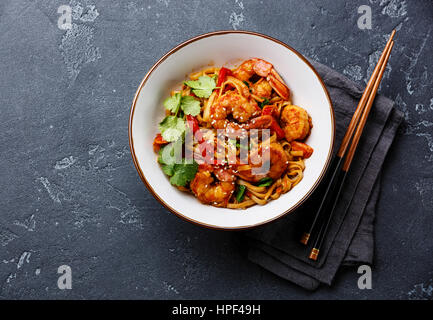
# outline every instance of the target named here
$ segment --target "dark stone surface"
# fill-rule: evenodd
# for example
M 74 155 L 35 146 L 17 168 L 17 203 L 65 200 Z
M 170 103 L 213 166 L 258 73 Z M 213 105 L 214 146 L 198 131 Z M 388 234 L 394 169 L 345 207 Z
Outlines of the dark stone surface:
M 73 28 L 67 31 L 59 29 L 57 8 L 64 2 L 50 0 L 0 1 L 0 149 L 0 298 L 91 298 L 243 298 L 247 299 L 350 298 L 360 299 L 387 298 L 433 298 L 433 149 L 432 36 L 433 1 L 360 0 L 356 1 L 180 1 L 170 0 L 148 1 L 70 1 L 73 11 Z M 365 82 L 390 31 L 395 27 L 399 30 L 389 69 L 382 84 L 381 93 L 396 100 L 398 108 L 405 112 L 405 122 L 387 160 L 377 218 L 377 245 L 372 290 L 358 290 L 357 285 L 358 274 L 355 269 L 342 269 L 332 287 L 323 287 L 314 293 L 306 292 L 258 267 L 246 259 L 244 245 L 238 233 L 207 230 L 183 221 L 166 211 L 146 190 L 133 167 L 128 146 L 127 128 L 130 105 L 137 86 L 146 72 L 158 58 L 175 45 L 193 36 L 215 30 L 236 28 L 256 31 L 273 36 L 291 45 L 307 56 L 326 64 L 360 82 Z M 57 268 L 64 264 L 70 265 L 73 273 L 73 289 L 61 291 L 57 287 Z M 357 27 L 358 7 L 364 4 L 372 6 L 373 30 L 361 30 Z

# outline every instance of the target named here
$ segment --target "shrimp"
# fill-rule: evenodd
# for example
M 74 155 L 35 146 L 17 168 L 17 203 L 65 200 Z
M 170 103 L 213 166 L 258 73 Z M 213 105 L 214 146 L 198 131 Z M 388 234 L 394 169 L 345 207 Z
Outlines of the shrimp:
M 201 166 L 190 184 L 191 190 L 200 201 L 205 204 L 211 204 L 218 207 L 225 207 L 227 204 L 232 194 L 235 190 L 235 177 L 230 172 L 223 169 L 214 169 L 210 166 Z M 216 179 L 212 176 L 212 172 L 216 178 Z
M 237 89 L 238 92 L 244 97 L 245 97 L 252 106 L 257 109 L 257 113 L 259 113 L 259 108 L 256 101 L 250 98 L 250 94 L 249 87 L 245 83 L 240 80 L 236 78 L 228 75 L 223 87 L 221 88 L 223 92 L 226 87 L 227 89 L 226 85 L 229 85 Z M 203 118 L 206 122 L 210 122 L 211 114 L 213 109 L 213 105 L 215 105 L 217 99 L 223 101 L 223 104 L 229 104 L 232 98 L 228 98 L 227 96 L 222 99 L 222 96 L 219 96 L 220 90 L 215 90 L 212 94 L 207 102 L 206 102 L 203 113 Z M 232 95 L 235 92 L 231 92 Z
M 261 111 L 256 102 L 252 99 L 248 100 L 248 99 L 232 91 L 229 91 L 224 94 L 211 106 L 210 110 L 210 114 L 211 124 L 214 128 L 218 129 L 222 129 L 227 127 L 228 123 L 227 116 L 231 114 L 236 121 L 240 123 L 245 123 L 251 119 L 249 118 L 255 117 L 260 115 Z
M 255 74 L 266 78 L 266 80 L 269 84 L 276 92 L 279 96 L 285 100 L 288 100 L 290 96 L 290 90 L 284 82 L 280 75 L 277 73 L 272 64 L 264 60 L 256 58 L 253 58 L 242 63 L 238 68 L 233 71 L 233 76 L 243 81 L 247 81 Z
M 288 164 L 288 159 L 286 154 L 282 146 L 278 143 L 271 143 L 269 147 L 270 149 L 269 155 L 270 157 L 270 163 L 268 171 L 259 172 L 253 172 L 252 167 L 259 171 L 262 163 L 258 164 L 251 164 L 251 157 L 257 157 L 259 151 L 258 149 L 256 154 L 250 156 L 250 165 L 246 166 L 242 165 L 237 165 L 237 170 L 236 175 L 240 177 L 241 179 L 252 182 L 257 182 L 266 177 L 272 178 L 274 180 L 280 178 L 283 173 L 287 170 Z M 242 170 L 244 166 L 247 170 Z M 264 159 L 262 162 L 268 160 Z
M 271 96 L 272 91 L 272 87 L 269 82 L 262 78 L 254 84 L 252 85 L 251 86 L 252 93 L 257 96 L 263 98 L 270 98 Z
M 293 105 L 287 105 L 282 111 L 280 119 L 287 141 L 290 142 L 294 140 L 302 140 L 306 138 L 309 133 L 312 126 L 311 119 L 308 114 L 303 108 Z
M 296 141 L 292 141 L 291 144 L 291 150 L 296 151 L 302 151 L 303 153 L 303 158 L 309 158 L 312 154 L 314 150 L 313 149 L 313 148 L 306 144 L 301 142 Z
M 241 129 L 262 129 L 269 128 L 272 123 L 272 116 L 268 115 L 261 115 L 261 110 L 254 99 L 249 100 L 244 97 L 237 94 L 232 91 L 228 91 L 217 100 L 210 108 L 210 114 L 211 124 L 214 128 L 219 129 L 231 128 L 236 130 Z M 236 123 L 227 119 L 228 115 L 232 115 L 233 119 L 240 123 Z
M 270 128 L 274 120 L 272 116 L 270 115 L 263 115 L 252 119 L 246 124 L 245 128 L 248 129 L 265 129 Z

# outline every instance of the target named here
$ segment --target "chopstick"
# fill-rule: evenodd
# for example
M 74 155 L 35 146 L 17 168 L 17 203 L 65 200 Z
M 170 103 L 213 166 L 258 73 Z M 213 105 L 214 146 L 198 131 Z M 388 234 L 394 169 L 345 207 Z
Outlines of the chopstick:
M 332 160 L 330 169 L 331 176 L 321 202 L 308 231 L 304 233 L 300 241 L 305 245 L 309 242 L 310 237 L 314 230 L 318 221 L 322 214 L 332 201 L 333 195 L 335 194 L 335 190 L 341 181 L 338 181 L 339 176 L 343 163 L 343 159 L 353 135 L 356 127 L 367 104 L 371 93 L 375 84 L 376 79 L 378 76 L 382 65 L 386 64 L 387 60 L 386 58 L 388 50 L 392 45 L 394 36 L 397 31 L 393 30 L 381 56 L 369 80 L 360 100 L 345 134 L 340 147 L 337 153 Z
M 341 192 L 343 189 L 344 183 L 355 153 L 370 111 L 385 70 L 389 58 L 394 44 L 393 40 L 386 52 L 385 62 L 381 66 L 379 74 L 375 82 L 360 121 L 357 128 L 340 173 L 341 178 L 340 178 L 338 183 L 339 187 L 337 192 L 334 198 L 332 208 L 327 219 L 326 224 L 322 224 L 321 228 L 311 251 L 309 258 L 316 261 L 319 253 L 337 205 Z M 343 218 L 344 220 L 345 214 Z

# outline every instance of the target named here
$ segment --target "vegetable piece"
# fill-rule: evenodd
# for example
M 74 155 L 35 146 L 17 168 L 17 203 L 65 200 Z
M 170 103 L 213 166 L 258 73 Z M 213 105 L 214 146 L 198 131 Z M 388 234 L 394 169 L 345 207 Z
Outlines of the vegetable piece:
M 172 176 L 174 173 L 174 169 L 175 165 L 173 164 L 169 165 L 162 165 L 162 169 L 165 174 L 169 176 Z
M 184 159 L 176 159 L 175 152 L 175 148 L 178 147 L 177 144 L 181 144 L 182 140 L 180 139 L 175 142 L 165 146 L 160 149 L 159 153 L 158 162 L 161 164 L 163 172 L 170 177 L 170 183 L 177 186 L 184 186 L 188 183 L 194 178 L 198 168 L 198 163 L 194 161 L 192 162 L 188 162 Z
M 217 88 L 216 87 L 215 77 L 204 76 L 200 76 L 198 80 L 192 81 L 192 80 L 184 82 L 184 84 L 192 88 L 192 92 L 198 97 L 205 98 L 209 98 L 209 97 L 212 93 L 213 89 Z
M 184 133 L 185 129 L 185 123 L 183 119 L 173 116 L 166 116 L 159 124 L 159 129 L 161 132 L 162 137 L 165 141 L 170 142 L 174 141 L 180 138 L 183 133 Z
M 280 140 L 284 138 L 285 136 L 285 134 L 283 130 L 278 123 L 277 121 L 273 116 L 272 120 L 273 119 L 270 127 L 277 135 L 277 139 Z
M 273 119 L 270 127 L 277 135 L 277 139 L 279 140 L 284 138 L 285 137 L 285 133 L 284 132 L 278 123 L 278 122 L 275 117 L 274 113 L 275 109 L 273 105 L 268 105 L 270 106 L 265 106 L 262 110 L 262 115 L 273 115 Z
M 177 115 L 180 107 L 186 115 L 190 115 L 197 116 L 200 112 L 200 102 L 192 96 L 184 96 L 182 97 L 180 93 L 176 93 L 176 94 L 166 99 L 163 103 L 166 109 Z
M 272 185 L 273 181 L 273 179 L 269 177 L 266 177 L 262 179 L 258 182 L 257 186 L 260 187 L 267 187 L 271 185 Z
M 186 96 L 182 97 L 180 106 L 183 111 L 184 111 L 185 115 L 189 115 L 196 116 L 200 113 L 200 102 L 193 97 L 191 96 Z
M 158 162 L 163 165 L 174 165 L 176 162 L 176 158 L 175 151 L 176 147 L 180 147 L 182 146 L 177 145 L 182 143 L 182 142 L 181 138 L 179 140 L 173 143 L 171 143 L 161 148 L 159 152 Z
M 198 120 L 194 117 L 190 115 L 187 115 L 186 118 L 188 126 L 192 131 L 198 143 L 200 144 L 204 141 L 202 133 L 199 130 L 199 125 Z
M 305 158 L 309 158 L 312 154 L 314 150 L 313 149 L 313 148 L 306 144 L 301 142 L 296 141 L 292 141 L 291 144 L 292 150 L 295 151 L 303 151 L 303 157 Z
M 260 107 L 262 110 L 265 106 L 270 104 L 270 102 L 268 98 L 265 98 L 263 102 L 260 103 Z
M 190 115 L 187 115 L 186 118 L 188 125 L 193 132 L 195 134 L 199 129 L 199 127 L 198 120 L 194 117 Z
M 182 98 L 180 93 L 176 93 L 176 94 L 166 99 L 163 104 L 166 109 L 170 111 L 174 114 L 177 114 L 180 105 L 181 99 Z
M 280 115 L 277 108 L 276 109 L 275 105 L 266 105 L 262 110 L 262 115 L 272 115 L 275 119 L 279 119 Z
M 231 70 L 224 67 L 222 67 L 219 72 L 217 84 L 216 86 L 218 87 L 222 87 L 221 86 L 225 80 L 226 80 L 227 76 L 231 76 L 232 74 Z
M 237 149 L 241 149 L 248 150 L 250 149 L 250 146 L 248 145 L 241 144 L 240 142 L 236 142 L 238 141 L 234 139 L 229 139 L 229 142 L 233 145 L 235 145 Z
M 194 161 L 193 163 L 186 163 L 184 159 L 181 164 L 175 164 L 173 168 L 173 174 L 170 179 L 170 183 L 173 185 L 180 186 L 186 186 L 186 184 L 193 180 L 196 174 L 198 167 L 198 163 Z
M 240 143 L 237 139 L 228 139 L 228 142 L 233 145 L 236 146 L 237 149 L 244 149 L 249 150 L 249 146 L 245 146 L 245 145 Z
M 278 117 L 278 113 L 277 108 L 273 105 L 267 105 L 263 107 L 262 111 L 262 115 L 271 115 L 277 119 Z
M 264 106 L 262 110 L 262 115 L 272 115 L 274 107 L 272 106 L 274 105 L 266 105 L 268 106 Z
M 236 199 L 238 203 L 242 202 L 243 198 L 244 199 L 246 187 L 243 185 L 239 185 L 237 189 L 236 198 Z
M 161 146 L 168 144 L 169 142 L 164 140 L 161 134 L 159 132 L 154 139 L 153 146 L 155 152 L 158 152 L 160 150 Z
M 240 146 L 239 142 L 237 142 L 237 139 L 229 138 L 228 141 L 230 144 L 236 146 L 238 149 Z

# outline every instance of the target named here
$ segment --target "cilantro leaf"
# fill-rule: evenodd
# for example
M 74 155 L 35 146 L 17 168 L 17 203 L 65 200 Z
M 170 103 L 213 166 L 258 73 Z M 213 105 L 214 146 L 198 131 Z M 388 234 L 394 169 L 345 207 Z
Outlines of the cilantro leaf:
M 181 98 L 182 98 L 180 93 L 176 93 L 176 94 L 166 99 L 163 104 L 165 108 L 175 114 L 176 114 L 179 109 L 180 104 L 181 102 Z
M 158 162 L 162 165 L 167 165 L 174 164 L 174 160 L 173 149 L 172 149 L 170 144 L 167 145 L 162 147 L 161 147 L 159 151 Z
M 167 98 L 164 102 L 164 107 L 172 113 L 177 114 L 180 108 L 186 114 L 195 116 L 199 114 L 200 110 L 200 101 L 196 100 L 191 96 L 184 96 L 182 97 L 180 93 L 176 93 L 176 94 L 172 96 Z
M 158 161 L 161 165 L 173 166 L 176 162 L 180 162 L 182 158 L 182 150 L 183 142 L 181 138 L 176 141 L 168 144 L 164 146 L 159 150 L 159 154 Z M 171 170 L 168 167 L 167 170 Z
M 200 102 L 193 97 L 191 96 L 183 96 L 181 100 L 181 108 L 187 116 L 188 115 L 197 116 L 200 112 Z
M 165 174 L 169 176 L 173 176 L 174 172 L 174 170 L 175 164 L 171 164 L 169 165 L 162 165 L 162 169 Z
M 216 87 L 216 82 L 214 77 L 205 76 L 201 76 L 198 80 L 192 81 L 192 80 L 184 82 L 186 83 L 184 84 L 192 88 L 193 93 L 198 97 L 207 98 L 212 94 L 213 89 L 217 88 Z
M 170 179 L 170 183 L 173 185 L 180 186 L 184 186 L 189 182 L 193 180 L 195 176 L 198 169 L 198 163 L 196 162 L 191 163 L 187 163 L 184 159 L 181 164 L 175 164 L 173 170 L 173 174 Z
M 166 175 L 171 177 L 169 182 L 173 185 L 180 186 L 184 186 L 191 181 L 195 176 L 198 169 L 198 163 L 194 161 L 193 162 L 182 159 L 176 156 L 176 148 L 182 146 L 182 139 L 180 139 L 175 142 L 165 146 L 160 149 L 159 154 L 158 161 L 161 165 L 163 171 Z
M 170 142 L 174 141 L 181 137 L 181 136 L 185 131 L 185 122 L 183 119 L 173 116 L 166 116 L 159 124 L 159 129 L 161 132 L 162 137 L 167 141 Z

